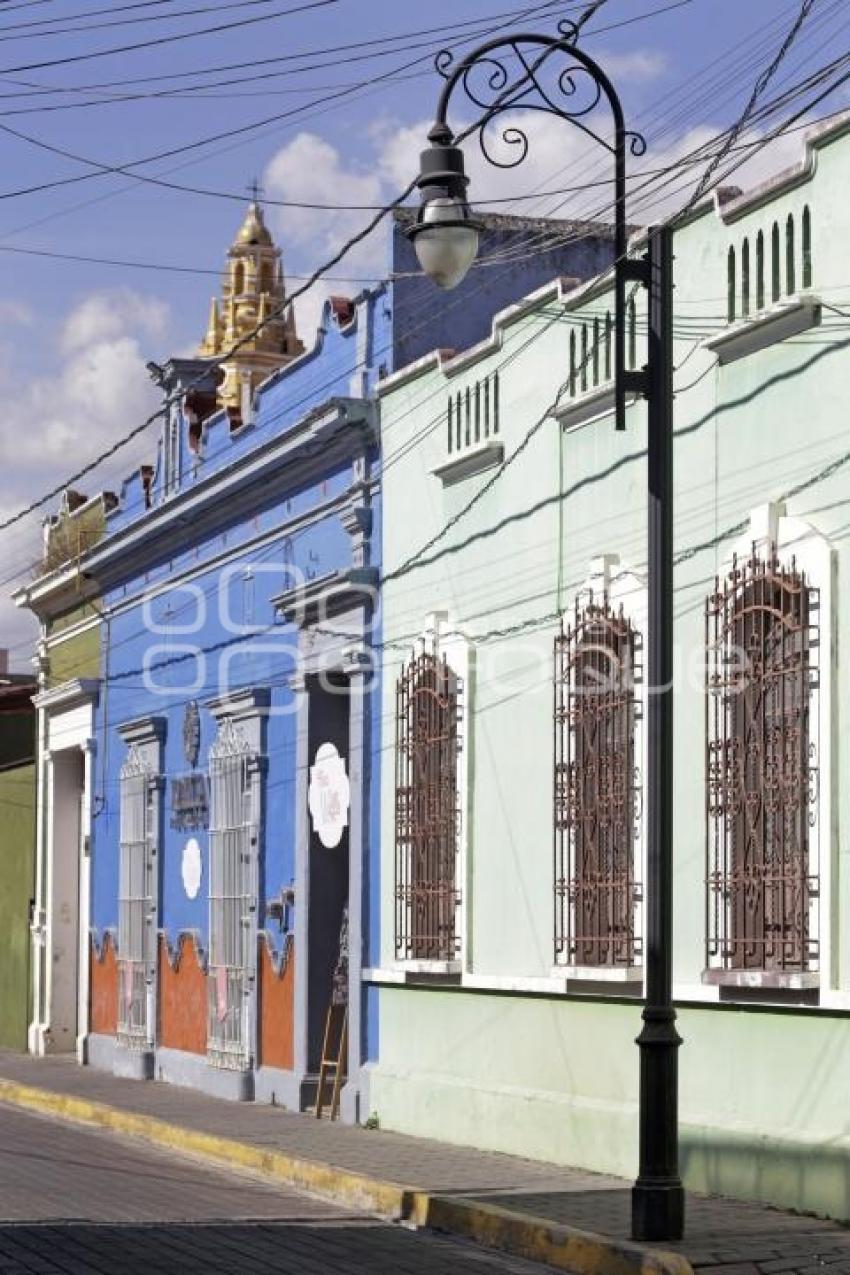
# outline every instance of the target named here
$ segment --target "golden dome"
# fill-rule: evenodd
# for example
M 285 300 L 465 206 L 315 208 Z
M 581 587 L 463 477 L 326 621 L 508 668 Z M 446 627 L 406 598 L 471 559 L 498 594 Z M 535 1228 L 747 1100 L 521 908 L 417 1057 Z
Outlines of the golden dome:
M 273 246 L 273 241 L 271 235 L 264 222 L 262 209 L 258 203 L 252 202 L 249 207 L 242 225 L 234 242 L 234 246 L 241 245 L 254 245 Z

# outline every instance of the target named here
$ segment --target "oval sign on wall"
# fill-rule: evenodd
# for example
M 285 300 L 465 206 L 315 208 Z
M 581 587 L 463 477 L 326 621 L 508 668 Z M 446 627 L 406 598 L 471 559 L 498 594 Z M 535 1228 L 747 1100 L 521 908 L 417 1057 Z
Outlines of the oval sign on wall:
M 348 814 L 350 802 L 350 785 L 344 761 L 332 743 L 323 743 L 317 750 L 314 763 L 310 769 L 310 780 L 308 792 L 308 804 L 314 830 L 324 847 L 331 848 L 338 846 L 348 823 Z
M 197 839 L 193 837 L 188 839 L 184 846 L 182 858 L 181 870 L 184 889 L 187 896 L 190 900 L 194 900 L 199 892 L 203 873 L 201 848 Z

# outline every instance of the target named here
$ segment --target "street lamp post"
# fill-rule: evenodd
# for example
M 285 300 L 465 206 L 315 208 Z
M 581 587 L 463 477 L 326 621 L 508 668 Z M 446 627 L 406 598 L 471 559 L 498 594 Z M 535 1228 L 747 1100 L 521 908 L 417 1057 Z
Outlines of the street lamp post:
M 680 1044 L 672 998 L 673 533 L 672 406 L 672 235 L 668 227 L 651 229 L 644 259 L 627 259 L 626 190 L 626 152 L 642 155 L 646 146 L 642 136 L 626 129 L 620 98 L 600 66 L 578 47 L 578 27 L 568 21 L 559 23 L 557 36 L 534 34 L 503 35 L 484 43 L 456 64 L 449 50 L 438 54 L 435 67 L 445 80 L 417 182 L 422 201 L 410 233 L 422 270 L 439 286 L 452 289 L 462 281 L 476 257 L 482 225 L 470 210 L 461 141 L 476 133 L 485 159 L 499 167 L 515 167 L 526 158 L 530 142 L 512 118 L 500 134 L 511 158 L 499 159 L 490 150 L 487 127 L 507 111 L 534 110 L 558 117 L 576 126 L 613 156 L 615 278 L 615 424 L 624 430 L 627 394 L 643 394 L 648 402 L 648 557 L 649 561 L 647 835 L 645 956 L 646 994 L 639 1045 L 639 1173 L 632 1192 L 632 1235 L 643 1240 L 679 1240 L 684 1230 L 684 1195 L 678 1169 L 677 1052 Z M 626 288 L 629 283 L 648 289 L 649 342 L 646 366 L 640 371 L 625 368 Z M 473 127 L 456 136 L 447 122 L 449 105 L 458 87 L 481 114 Z M 592 126 L 593 111 L 604 101 L 613 118 L 613 143 Z

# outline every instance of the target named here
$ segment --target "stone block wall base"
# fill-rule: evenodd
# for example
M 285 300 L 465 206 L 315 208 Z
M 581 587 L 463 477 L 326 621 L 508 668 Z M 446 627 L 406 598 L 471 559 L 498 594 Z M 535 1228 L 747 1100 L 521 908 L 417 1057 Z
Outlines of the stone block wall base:
M 255 1077 L 253 1071 L 238 1071 L 211 1066 L 206 1056 L 168 1048 L 157 1048 L 155 1055 L 153 1076 L 156 1080 L 198 1090 L 212 1096 L 231 1101 L 253 1101 L 255 1094 Z

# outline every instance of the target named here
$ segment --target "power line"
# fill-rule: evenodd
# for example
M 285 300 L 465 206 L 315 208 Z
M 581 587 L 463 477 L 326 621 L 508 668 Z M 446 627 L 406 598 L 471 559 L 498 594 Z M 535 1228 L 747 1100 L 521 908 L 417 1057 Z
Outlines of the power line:
M 84 34 L 119 26 L 170 20 L 212 12 L 217 13 L 232 9 L 242 9 L 270 3 L 274 0 L 231 0 L 227 3 L 210 5 L 162 13 L 155 15 L 146 15 L 100 22 L 84 26 L 54 26 L 54 29 L 32 31 L 32 27 L 52 26 L 63 21 L 70 22 L 93 16 L 162 4 L 164 0 L 148 0 L 143 4 L 132 4 L 108 10 L 97 10 L 86 13 L 0 27 L 0 42 L 15 41 L 37 38 L 48 38 L 63 34 Z M 6 33 L 27 30 L 27 34 L 17 35 Z
M 294 15 L 305 11 L 337 4 L 341 0 L 307 0 L 298 6 L 276 12 L 211 26 L 184 33 L 174 33 L 129 45 L 119 46 L 43 61 L 0 68 L 0 75 L 64 65 L 141 50 L 240 28 Z

